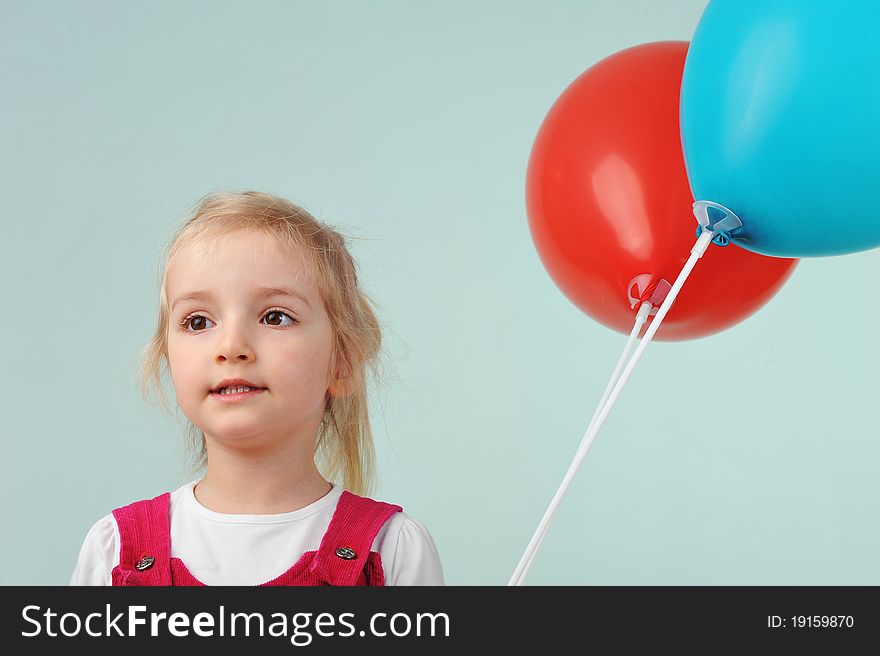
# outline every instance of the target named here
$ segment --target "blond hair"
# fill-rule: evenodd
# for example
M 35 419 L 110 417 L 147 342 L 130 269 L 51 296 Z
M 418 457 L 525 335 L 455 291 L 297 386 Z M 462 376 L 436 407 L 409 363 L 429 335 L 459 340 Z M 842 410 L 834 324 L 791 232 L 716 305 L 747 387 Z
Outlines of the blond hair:
M 303 253 L 333 328 L 334 337 L 330 372 L 340 366 L 348 376 L 347 395 L 328 398 L 322 423 L 318 432 L 315 461 L 323 476 L 338 482 L 355 494 L 368 495 L 374 484 L 374 449 L 369 417 L 366 381 L 368 373 L 379 380 L 382 331 L 372 307 L 374 303 L 359 287 L 355 263 L 347 248 L 344 236 L 288 200 L 265 193 L 246 191 L 238 193 L 211 193 L 201 199 L 190 217 L 171 238 L 167 246 L 161 278 L 158 320 L 154 335 L 141 351 L 138 376 L 143 397 L 148 402 L 155 391 L 162 407 L 170 412 L 162 386 L 162 373 L 168 371 L 167 333 L 170 310 L 166 290 L 168 265 L 181 250 L 195 243 L 241 230 L 259 231 L 278 249 L 296 250 Z M 204 468 L 208 461 L 204 432 L 186 420 L 187 443 L 196 469 Z

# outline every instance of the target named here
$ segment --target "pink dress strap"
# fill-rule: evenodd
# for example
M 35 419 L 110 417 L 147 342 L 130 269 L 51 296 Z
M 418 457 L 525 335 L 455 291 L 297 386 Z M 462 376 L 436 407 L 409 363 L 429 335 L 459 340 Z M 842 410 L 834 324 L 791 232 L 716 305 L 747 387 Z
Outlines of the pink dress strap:
M 384 585 L 384 572 L 379 554 L 371 551 L 372 544 L 380 529 L 391 516 L 403 510 L 401 506 L 386 503 L 359 496 L 347 491 L 343 491 L 329 526 L 309 567 L 309 571 L 326 584 L 338 586 L 352 586 L 361 583 L 360 579 L 365 575 L 369 585 Z
M 171 585 L 170 560 L 170 523 L 169 515 L 170 493 L 167 492 L 152 499 L 139 501 L 112 511 L 118 526 L 120 538 L 120 563 L 112 572 L 112 585 L 117 586 L 162 586 Z

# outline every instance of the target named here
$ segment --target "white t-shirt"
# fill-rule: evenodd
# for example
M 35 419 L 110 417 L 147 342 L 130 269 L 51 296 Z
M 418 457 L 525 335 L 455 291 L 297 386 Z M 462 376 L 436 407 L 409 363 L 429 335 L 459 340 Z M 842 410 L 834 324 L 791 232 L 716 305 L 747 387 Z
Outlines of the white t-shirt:
M 172 492 L 170 498 L 170 523 L 171 557 L 181 559 L 193 576 L 206 585 L 229 585 L 254 586 L 270 581 L 288 570 L 307 551 L 318 550 L 344 488 L 335 484 L 326 495 L 306 507 L 288 513 L 265 515 L 224 514 L 209 510 L 199 503 L 192 491 L 198 481 L 192 481 Z M 443 585 L 443 573 L 436 546 L 426 528 L 417 519 L 397 511 L 380 529 L 371 547 L 380 554 L 386 585 Z M 97 521 L 87 533 L 69 585 L 112 585 L 112 571 L 120 561 L 120 540 L 118 526 L 112 513 Z

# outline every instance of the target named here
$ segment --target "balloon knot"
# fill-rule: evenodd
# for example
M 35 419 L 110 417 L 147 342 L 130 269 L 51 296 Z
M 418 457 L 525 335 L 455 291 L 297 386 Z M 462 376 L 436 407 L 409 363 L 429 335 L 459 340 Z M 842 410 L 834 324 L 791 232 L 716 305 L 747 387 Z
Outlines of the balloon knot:
M 696 230 L 696 235 L 698 238 L 705 231 L 714 232 L 714 235 L 711 241 L 716 245 L 724 247 L 730 244 L 730 234 L 726 231 L 714 231 L 709 228 L 706 228 L 702 226 L 698 226 Z

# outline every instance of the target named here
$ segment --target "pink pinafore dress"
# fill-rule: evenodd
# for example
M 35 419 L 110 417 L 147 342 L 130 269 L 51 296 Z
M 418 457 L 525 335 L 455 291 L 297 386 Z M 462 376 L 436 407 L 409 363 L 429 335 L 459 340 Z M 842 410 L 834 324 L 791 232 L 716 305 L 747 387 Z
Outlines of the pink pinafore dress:
M 380 554 L 370 550 L 376 535 L 387 520 L 403 508 L 343 491 L 326 532 L 317 550 L 305 552 L 288 570 L 262 586 L 384 586 L 385 580 Z M 191 573 L 181 559 L 171 557 L 169 504 L 170 492 L 151 499 L 136 502 L 113 511 L 119 530 L 121 544 L 119 565 L 112 570 L 112 586 L 203 586 Z

